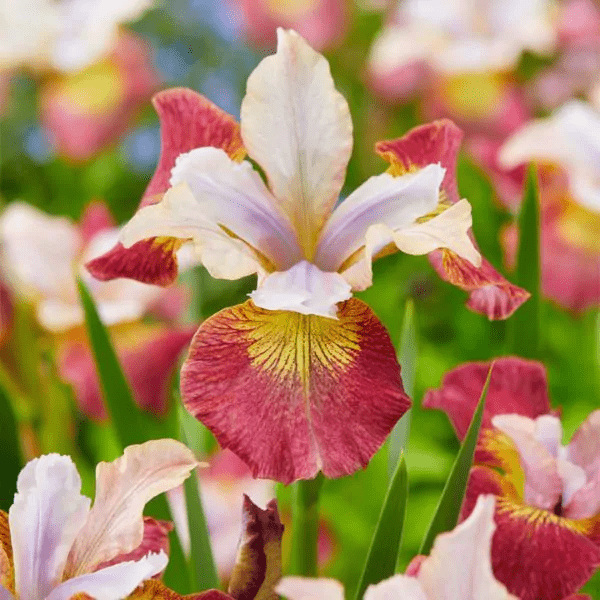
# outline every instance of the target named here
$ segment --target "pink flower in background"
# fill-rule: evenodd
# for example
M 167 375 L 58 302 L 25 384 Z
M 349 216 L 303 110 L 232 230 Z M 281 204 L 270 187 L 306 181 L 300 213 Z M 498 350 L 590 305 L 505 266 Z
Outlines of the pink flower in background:
M 540 165 L 541 243 L 542 289 L 546 296 L 574 312 L 581 312 L 600 303 L 600 113 L 589 105 L 579 101 L 572 101 L 562 107 L 551 117 L 530 122 L 517 132 L 500 148 L 497 159 L 498 165 L 510 170 L 534 160 Z M 509 263 L 514 254 L 518 232 L 514 228 L 508 231 L 505 239 Z M 505 172 L 499 176 L 507 177 Z
M 180 484 L 198 464 L 190 450 L 177 441 L 165 439 L 128 447 L 121 457 L 110 463 L 99 463 L 96 472 L 96 492 L 94 504 L 90 509 L 90 500 L 81 494 L 81 480 L 71 458 L 55 454 L 44 455 L 29 462 L 19 474 L 14 502 L 7 514 L 0 510 L 0 599 L 5 600 L 68 600 L 79 593 L 103 600 L 117 600 L 128 596 L 141 584 L 164 571 L 168 561 L 166 552 L 168 545 L 166 525 L 153 519 L 144 519 L 142 515 L 146 503 L 155 496 Z M 151 589 L 158 596 L 179 597 L 158 582 L 154 582 Z
M 490 562 L 490 545 L 495 526 L 493 521 L 494 499 L 491 495 L 479 498 L 469 518 L 450 532 L 443 533 L 437 536 L 430 555 L 416 557 L 403 575 L 396 575 L 375 585 L 368 586 L 363 600 L 387 600 L 393 598 L 405 600 L 519 600 L 507 592 L 505 587 L 494 578 Z M 301 577 L 284 577 L 276 587 L 277 592 L 291 600 L 344 600 L 344 591 L 342 585 L 334 579 L 312 579 Z
M 85 161 L 114 141 L 124 133 L 142 107 L 148 100 L 159 84 L 158 76 L 152 65 L 151 47 L 145 41 L 130 33 L 122 33 L 110 55 L 78 72 L 50 77 L 42 86 L 40 92 L 40 116 L 42 124 L 50 133 L 59 154 L 76 161 Z
M 244 495 L 249 496 L 258 506 L 265 506 L 275 495 L 275 487 L 272 481 L 255 479 L 246 465 L 230 451 L 224 449 L 210 458 L 209 467 L 197 472 L 202 502 L 211 539 L 211 546 L 219 574 L 222 579 L 228 580 L 236 563 L 237 547 L 241 529 L 243 512 L 242 508 Z M 186 554 L 190 552 L 190 541 L 183 487 L 171 489 L 168 496 L 177 533 Z
M 535 104 L 546 110 L 556 109 L 562 104 L 575 97 L 586 97 L 600 109 L 600 10 L 593 0 L 565 0 L 559 4 L 559 15 L 557 24 L 558 42 L 558 58 L 553 64 L 545 68 L 529 83 L 527 92 Z
M 522 52 L 528 50 L 543 54 L 551 53 L 556 42 L 553 3 L 547 0 L 496 0 L 489 2 L 462 0 L 454 2 L 406 0 L 398 3 L 395 14 L 375 39 L 368 61 L 368 78 L 370 86 L 378 93 L 392 101 L 405 101 L 416 95 L 423 95 L 427 118 L 449 116 L 469 130 L 485 130 L 502 138 L 527 118 L 527 110 L 513 75 Z
M 150 314 L 162 315 L 164 301 L 182 307 L 182 289 L 174 288 L 166 292 L 157 287 L 126 280 L 104 283 L 96 281 L 83 267 L 84 262 L 110 248 L 118 238 L 119 232 L 105 206 L 99 202 L 90 204 L 78 225 L 63 217 L 52 217 L 26 204 L 17 202 L 9 205 L 0 217 L 1 260 L 3 275 L 15 296 L 34 305 L 37 320 L 42 329 L 55 336 L 58 365 L 60 376 L 72 384 L 81 409 L 90 416 L 101 419 L 106 417 L 94 363 L 84 330 L 84 317 L 77 293 L 75 276 L 79 274 L 91 291 L 103 322 L 110 327 L 117 351 L 123 362 L 125 372 L 139 405 L 158 414 L 165 409 L 169 395 L 169 381 L 179 355 L 191 338 L 193 330 L 168 324 L 141 324 L 141 318 Z
M 497 499 L 495 517 L 497 528 L 492 541 L 492 562 L 495 576 L 522 600 L 562 600 L 577 591 L 600 566 L 600 411 L 594 411 L 576 432 L 567 446 L 563 446 L 560 420 L 551 411 L 548 399 L 545 369 L 540 363 L 509 357 L 496 360 L 487 396 L 483 422 L 463 508 L 463 518 L 471 513 L 478 497 L 483 494 L 494 494 Z M 423 401 L 423 406 L 445 410 L 462 440 L 473 414 L 489 369 L 489 363 L 470 363 L 456 368 L 445 376 L 441 388 L 427 393 Z
M 276 31 L 278 27 L 294 29 L 307 40 L 312 47 L 320 51 L 330 48 L 340 43 L 345 35 L 348 22 L 349 2 L 345 0 L 229 0 L 241 13 L 245 35 L 250 43 L 259 47 L 271 49 L 276 47 L 277 41 Z

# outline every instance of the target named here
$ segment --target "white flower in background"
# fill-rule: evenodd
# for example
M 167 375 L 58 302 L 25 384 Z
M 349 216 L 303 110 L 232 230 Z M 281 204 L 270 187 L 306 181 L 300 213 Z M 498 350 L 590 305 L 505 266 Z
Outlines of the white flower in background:
M 553 49 L 555 42 L 555 9 L 553 0 L 429 0 L 405 0 L 399 3 L 394 21 L 384 28 L 377 38 L 371 50 L 370 67 L 373 72 L 382 74 L 419 62 L 426 62 L 436 70 L 447 74 L 477 71 L 500 71 L 514 68 L 524 50 L 546 53 Z
M 153 4 L 153 0 L 0 0 L 0 68 L 27 66 L 38 68 L 48 68 L 64 72 L 77 71 L 97 61 L 111 51 L 117 39 L 119 24 L 137 19 Z
M 80 304 L 76 286 L 76 276 L 81 277 L 94 297 L 102 320 L 107 325 L 137 320 L 143 316 L 164 291 L 159 287 L 123 279 L 107 282 L 101 282 L 91 276 L 83 266 L 88 260 L 105 252 L 115 244 L 120 233 L 117 227 L 105 227 L 86 238 L 83 228 L 64 217 L 50 216 L 22 202 L 16 202 L 9 205 L 0 217 L 0 237 L 1 251 L 0 260 L 4 277 L 17 294 L 35 304 L 38 322 L 46 329 L 54 333 L 65 331 L 84 322 L 83 310 Z

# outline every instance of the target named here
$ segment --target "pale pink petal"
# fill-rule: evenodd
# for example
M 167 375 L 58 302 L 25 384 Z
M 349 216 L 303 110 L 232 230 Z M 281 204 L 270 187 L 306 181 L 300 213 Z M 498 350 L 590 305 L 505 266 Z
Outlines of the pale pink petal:
M 568 459 L 586 470 L 588 478 L 592 477 L 596 472 L 600 463 L 600 410 L 594 410 L 577 430 L 574 434 L 568 447 Z
M 103 231 L 116 228 L 116 223 L 106 203 L 101 201 L 93 201 L 87 204 L 79 221 L 79 226 L 83 242 L 85 244 L 89 243 L 96 235 Z
M 180 484 L 198 464 L 190 450 L 175 440 L 163 439 L 127 447 L 123 456 L 110 463 L 102 462 L 98 464 L 96 472 L 96 492 L 94 504 L 71 549 L 65 575 L 72 577 L 88 572 L 100 563 L 110 560 L 118 555 L 130 552 L 141 544 L 143 537 L 143 525 L 142 512 L 146 503 L 155 496 Z
M 90 500 L 81 495 L 81 479 L 70 457 L 50 454 L 31 460 L 19 474 L 14 502 L 9 511 L 9 519 L 15 575 L 15 589 L 17 597 L 24 599 L 35 598 L 46 598 L 52 589 L 61 579 L 69 551 L 82 525 L 89 513 Z
M 431 600 L 426 594 L 421 583 L 416 578 L 406 575 L 398 574 L 377 584 L 368 586 L 364 596 L 364 600 Z
M 119 600 L 128 596 L 143 582 L 164 570 L 168 562 L 168 556 L 162 552 L 157 554 L 148 554 L 143 558 L 137 561 L 130 561 L 111 566 L 95 572 L 84 574 L 68 579 L 56 587 L 46 596 L 46 600 L 68 600 L 78 594 L 84 594 L 97 600 Z
M 491 556 L 492 535 L 495 529 L 494 518 L 495 498 L 489 495 L 481 495 L 478 500 L 470 517 L 450 532 L 439 534 L 435 541 L 430 556 L 422 562 L 417 577 L 426 593 L 426 597 L 430 600 L 516 600 L 494 576 L 492 569 Z
M 518 449 L 521 464 L 525 474 L 525 500 L 530 505 L 552 511 L 560 500 L 562 492 L 562 482 L 557 470 L 556 460 L 547 449 L 545 445 L 536 439 L 536 421 L 524 416 L 512 414 L 498 415 L 492 418 L 492 425 L 501 431 L 510 438 Z
M 597 516 L 600 512 L 600 461 L 598 461 L 596 472 L 589 477 L 587 482 L 576 490 L 569 502 L 563 501 L 563 514 L 570 519 L 583 519 Z
M 122 230 L 121 241 L 127 248 L 139 241 L 157 236 L 173 237 L 192 240 L 202 262 L 215 277 L 234 279 L 259 271 L 268 265 L 276 265 L 280 268 L 288 268 L 300 258 L 300 252 L 290 225 L 286 217 L 279 211 L 257 172 L 246 162 L 241 164 L 233 162 L 222 150 L 208 147 L 194 150 L 180 157 L 174 169 L 171 183 L 175 186 L 168 191 L 160 202 L 140 209 Z
M 324 578 L 311 578 L 295 576 L 289 576 L 281 579 L 275 588 L 275 592 L 291 600 L 344 600 L 344 590 L 342 584 L 338 581 L 334 579 Z
M 327 222 L 321 234 L 314 261 L 324 270 L 337 270 L 343 262 L 364 244 L 367 231 L 372 225 L 383 224 L 394 231 L 413 225 L 418 218 L 433 212 L 439 201 L 440 186 L 444 176 L 444 169 L 439 164 L 426 167 L 416 173 L 408 174 L 398 177 L 385 173 L 370 178 L 353 192 L 337 207 Z
M 300 244 L 310 259 L 316 245 L 318 232 L 337 199 L 343 184 L 347 165 L 352 149 L 352 125 L 347 102 L 335 89 L 327 61 L 315 51 L 296 32 L 278 29 L 278 53 L 262 60 L 247 81 L 247 93 L 241 105 L 241 127 L 242 137 L 249 154 L 265 170 L 272 192 L 290 218 L 298 234 Z
M 0 600 L 16 600 L 12 593 L 7 589 L 1 585 L 0 586 Z
M 23 202 L 13 202 L 5 209 L 0 219 L 0 236 L 2 243 L 2 262 L 8 281 L 18 293 L 28 298 L 37 298 L 45 296 L 70 300 L 75 297 L 76 292 L 73 277 L 73 262 L 80 250 L 82 241 L 76 226 L 68 218 L 51 216 Z
M 301 261 L 285 272 L 276 272 L 267 276 L 250 296 L 256 306 L 269 310 L 283 310 L 332 318 L 336 318 L 337 310 L 337 303 L 347 300 L 352 296 L 351 287 L 342 276 L 334 272 L 324 272 L 308 261 Z

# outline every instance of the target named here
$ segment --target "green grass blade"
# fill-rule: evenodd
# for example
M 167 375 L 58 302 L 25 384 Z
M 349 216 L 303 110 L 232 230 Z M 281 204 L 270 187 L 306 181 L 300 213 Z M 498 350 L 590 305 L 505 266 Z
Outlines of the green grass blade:
M 210 537 L 207 523 L 200 496 L 198 479 L 195 473 L 184 482 L 184 488 L 188 525 L 190 536 L 190 546 L 189 569 L 191 586 L 194 591 L 201 591 L 219 587 L 219 579 L 210 541 Z M 180 421 L 180 438 L 182 442 L 189 446 L 184 426 L 184 416 L 189 413 L 180 405 L 178 410 Z
M 4 388 L 0 386 L 0 446 L 2 449 L 2 459 L 0 469 L 0 509 L 7 511 L 13 503 L 17 478 L 23 464 L 18 434 L 19 428 L 7 393 Z
M 174 437 L 172 416 L 162 421 L 143 412 L 134 401 L 132 393 L 121 367 L 108 333 L 101 321 L 93 300 L 82 281 L 78 279 L 78 288 L 85 315 L 87 330 L 109 416 L 114 427 L 117 439 L 122 448 L 134 444 L 138 444 L 153 439 Z M 170 537 L 170 551 L 169 562 L 164 578 L 165 584 L 183 595 L 197 590 L 190 589 L 190 578 L 185 557 L 177 536 L 173 533 Z M 147 513 L 158 519 L 172 520 L 169 507 L 164 494 L 152 500 L 147 506 Z
M 540 311 L 540 238 L 539 205 L 537 178 L 535 165 L 529 165 L 528 173 L 518 223 L 520 233 L 514 282 L 528 291 L 531 295 L 530 299 L 519 308 L 509 321 L 509 331 L 508 340 L 510 353 L 526 357 L 538 357 L 540 348 L 540 332 L 541 328 Z
M 409 396 L 413 398 L 417 361 L 417 351 L 418 347 L 417 330 L 415 315 L 414 301 L 409 298 L 406 303 L 399 346 L 397 355 L 401 370 L 402 379 L 405 391 Z M 388 472 L 391 479 L 396 469 L 401 452 L 405 449 L 408 441 L 411 419 L 411 408 L 400 419 L 389 436 L 388 445 Z
M 378 522 L 376 526 L 356 594 L 355 599 L 361 600 L 367 587 L 393 575 L 395 571 L 401 542 L 405 518 L 408 493 L 408 481 L 406 465 L 403 455 L 401 455 L 384 499 Z
M 437 507 L 418 554 L 428 555 L 437 535 L 443 532 L 452 530 L 457 524 L 467 484 L 482 420 L 485 401 L 493 367 L 492 363 L 477 406 L 471 422 L 443 490 Z

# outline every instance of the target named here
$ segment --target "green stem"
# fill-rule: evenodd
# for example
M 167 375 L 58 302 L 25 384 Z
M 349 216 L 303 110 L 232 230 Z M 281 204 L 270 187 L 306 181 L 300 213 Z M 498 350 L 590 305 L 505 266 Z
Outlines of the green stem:
M 317 548 L 319 521 L 319 496 L 324 479 L 320 473 L 314 480 L 302 480 L 295 483 L 293 493 L 292 536 L 292 542 L 290 568 L 290 573 L 305 576 L 316 576 L 318 555 Z

